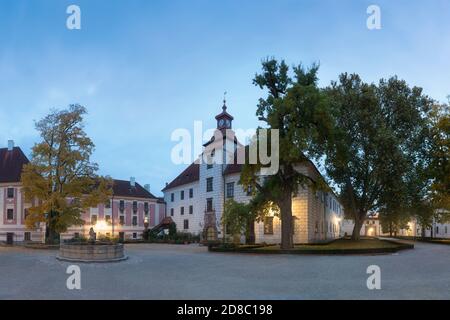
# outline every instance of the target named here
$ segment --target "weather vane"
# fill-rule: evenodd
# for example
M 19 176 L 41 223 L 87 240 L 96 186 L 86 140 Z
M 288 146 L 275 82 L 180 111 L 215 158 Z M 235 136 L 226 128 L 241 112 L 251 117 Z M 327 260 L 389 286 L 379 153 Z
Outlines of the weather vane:
M 223 104 L 223 108 L 225 111 L 226 107 L 226 99 L 227 91 L 224 92 Z

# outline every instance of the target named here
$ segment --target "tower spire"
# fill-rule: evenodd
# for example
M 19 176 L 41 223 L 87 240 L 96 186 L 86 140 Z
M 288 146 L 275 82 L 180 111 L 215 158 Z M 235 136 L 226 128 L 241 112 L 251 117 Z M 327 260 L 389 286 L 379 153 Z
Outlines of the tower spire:
M 224 92 L 223 104 L 222 108 L 224 112 L 225 112 L 227 108 L 226 103 L 226 97 L 227 91 Z

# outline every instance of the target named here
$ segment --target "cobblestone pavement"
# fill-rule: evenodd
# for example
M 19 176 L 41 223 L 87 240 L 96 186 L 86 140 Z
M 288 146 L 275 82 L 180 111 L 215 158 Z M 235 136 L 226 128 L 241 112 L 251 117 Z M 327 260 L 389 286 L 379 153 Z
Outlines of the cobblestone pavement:
M 81 290 L 67 290 L 66 281 L 69 275 L 65 272 L 70 263 L 55 260 L 57 251 L 27 249 L 19 247 L 0 247 L 0 299 L 450 299 L 450 246 L 424 243 L 416 243 L 416 249 L 403 251 L 397 254 L 350 256 L 275 255 L 209 253 L 206 248 L 195 245 L 136 244 L 126 245 L 127 261 L 109 264 L 79 264 L 81 271 Z M 369 265 L 378 265 L 381 269 L 381 290 L 368 290 L 366 284 L 368 276 L 366 270 Z

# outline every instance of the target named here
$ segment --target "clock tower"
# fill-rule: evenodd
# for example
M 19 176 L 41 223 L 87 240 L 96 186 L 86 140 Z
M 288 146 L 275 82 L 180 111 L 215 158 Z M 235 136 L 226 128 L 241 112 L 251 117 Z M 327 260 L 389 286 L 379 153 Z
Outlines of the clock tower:
M 217 121 L 217 129 L 220 130 L 224 130 L 231 129 L 232 127 L 232 122 L 234 118 L 227 112 L 226 100 L 224 99 L 223 101 L 222 112 L 215 117 L 215 118 Z

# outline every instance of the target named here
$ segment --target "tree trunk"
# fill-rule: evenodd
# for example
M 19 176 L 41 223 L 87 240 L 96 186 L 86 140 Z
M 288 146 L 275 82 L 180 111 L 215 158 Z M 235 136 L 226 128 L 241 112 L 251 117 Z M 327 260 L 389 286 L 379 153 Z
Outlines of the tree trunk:
M 292 249 L 293 247 L 292 216 L 292 192 L 285 192 L 284 196 L 282 200 L 279 204 L 281 216 L 281 249 L 285 250 L 288 249 Z
M 50 212 L 46 223 L 46 243 L 49 244 L 54 244 L 57 242 L 54 240 L 59 240 L 59 234 L 55 231 L 55 227 L 56 221 L 58 218 L 57 214 L 54 212 Z
M 247 234 L 246 243 L 249 244 L 255 244 L 255 232 L 254 223 L 256 223 L 252 220 L 250 220 L 247 227 Z
M 363 223 L 364 219 L 361 219 L 359 216 L 355 218 L 355 221 L 352 235 L 351 239 L 356 241 L 360 240 L 360 233 Z
M 47 224 L 46 229 L 46 243 L 49 244 L 54 244 L 54 239 L 55 241 L 56 234 L 51 225 L 49 224 Z

